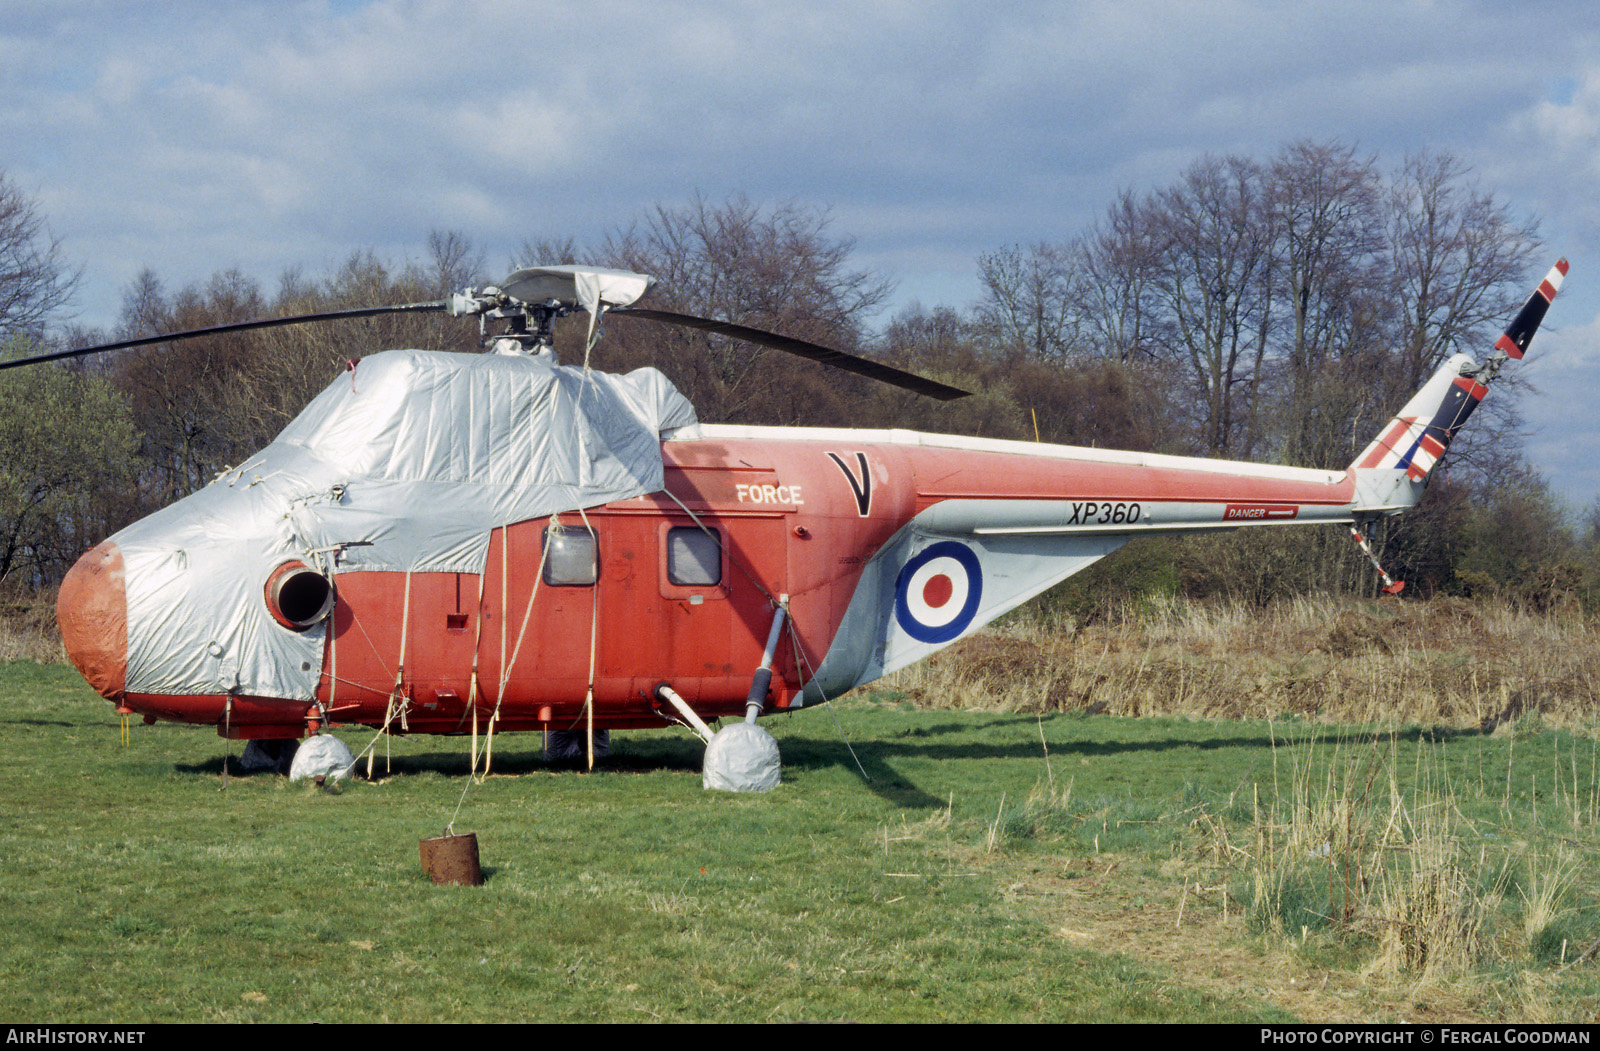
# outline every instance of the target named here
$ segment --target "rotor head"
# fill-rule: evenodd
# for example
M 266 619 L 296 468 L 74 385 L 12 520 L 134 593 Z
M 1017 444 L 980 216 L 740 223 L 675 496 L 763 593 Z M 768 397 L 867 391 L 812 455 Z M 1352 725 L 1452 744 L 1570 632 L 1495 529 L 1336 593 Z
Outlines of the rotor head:
M 591 314 L 591 332 L 606 309 L 628 306 L 644 295 L 656 280 L 650 276 L 619 270 L 562 265 L 517 269 L 497 286 L 491 285 L 479 290 L 469 288 L 450 297 L 447 310 L 454 316 L 478 315 L 483 344 L 498 346 L 500 340 L 510 340 L 517 348 L 534 353 L 549 353 L 553 344 L 553 321 L 580 309 Z M 506 331 L 492 338 L 485 331 L 487 320 L 504 318 L 509 322 Z

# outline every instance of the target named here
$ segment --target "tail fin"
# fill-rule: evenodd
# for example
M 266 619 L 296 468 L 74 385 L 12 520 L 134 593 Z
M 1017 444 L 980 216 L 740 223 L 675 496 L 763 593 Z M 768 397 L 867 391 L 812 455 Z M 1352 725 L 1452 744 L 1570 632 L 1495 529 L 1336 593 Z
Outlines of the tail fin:
M 1458 431 L 1474 411 L 1507 358 L 1521 359 L 1569 269 L 1565 258 L 1553 266 L 1495 344 L 1496 352 L 1480 366 L 1467 354 L 1458 354 L 1447 361 L 1351 465 L 1355 469 L 1403 470 L 1410 482 L 1423 483 Z

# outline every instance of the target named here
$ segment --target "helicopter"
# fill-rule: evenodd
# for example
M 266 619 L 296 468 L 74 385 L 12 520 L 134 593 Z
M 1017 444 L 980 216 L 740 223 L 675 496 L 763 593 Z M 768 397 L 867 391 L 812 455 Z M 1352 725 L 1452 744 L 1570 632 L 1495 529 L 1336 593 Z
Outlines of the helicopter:
M 627 729 L 686 723 L 710 741 L 706 719 L 759 717 L 821 704 L 940 650 L 1139 536 L 1322 524 L 1347 525 L 1393 594 L 1405 585 L 1385 575 L 1367 542 L 1374 522 L 1417 504 L 1436 464 L 1508 360 L 1521 358 L 1568 270 L 1565 259 L 1553 266 L 1482 363 L 1463 353 L 1448 359 L 1345 470 L 1325 470 L 893 430 L 710 424 L 653 368 L 618 376 L 556 361 L 552 322 L 583 311 L 592 348 L 603 315 L 632 316 L 751 340 L 945 400 L 966 392 L 863 358 L 744 326 L 635 306 L 654 279 L 630 272 L 571 266 L 520 268 L 499 284 L 434 301 L 247 322 L 44 354 L 1 364 L 10 367 L 219 332 L 396 311 L 439 311 L 478 318 L 485 354 L 390 350 L 353 362 L 267 447 L 196 492 L 109 537 L 78 560 L 59 589 L 58 615 L 67 654 L 92 687 L 127 717 L 212 725 L 226 739 L 296 739 L 344 724 L 412 734 Z

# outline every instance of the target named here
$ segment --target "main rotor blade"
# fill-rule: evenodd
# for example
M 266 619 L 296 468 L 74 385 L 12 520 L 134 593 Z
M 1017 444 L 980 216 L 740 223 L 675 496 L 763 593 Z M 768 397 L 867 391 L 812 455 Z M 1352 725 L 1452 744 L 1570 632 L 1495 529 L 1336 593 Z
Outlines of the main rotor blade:
M 7 361 L 0 361 L 0 370 L 111 351 L 217 334 L 232 333 L 325 320 L 373 316 L 387 313 L 443 311 L 448 309 L 449 301 L 441 301 L 328 311 L 225 324 L 48 353 Z
M 969 396 L 970 392 L 949 386 L 881 363 L 809 342 L 741 325 L 655 309 L 631 307 L 616 307 L 607 312 L 612 315 L 631 316 L 710 332 L 766 346 L 945 401 Z

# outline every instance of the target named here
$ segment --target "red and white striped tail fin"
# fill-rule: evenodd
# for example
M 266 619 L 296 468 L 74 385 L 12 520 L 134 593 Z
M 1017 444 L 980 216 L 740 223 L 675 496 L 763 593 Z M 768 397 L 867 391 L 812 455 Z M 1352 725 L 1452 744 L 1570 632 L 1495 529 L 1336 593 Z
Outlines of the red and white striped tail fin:
M 1448 360 L 1353 462 L 1352 468 L 1403 470 L 1411 482 L 1423 482 L 1483 397 L 1507 357 L 1521 359 L 1569 269 L 1566 259 L 1561 259 L 1552 268 L 1495 344 L 1496 352 L 1481 367 L 1469 356 L 1461 353 Z
M 1372 441 L 1351 466 L 1357 468 L 1404 470 L 1412 481 L 1422 482 L 1445 451 L 1454 433 L 1481 401 L 1488 387 L 1463 373 L 1464 368 L 1471 369 L 1476 364 L 1470 356 L 1461 353 L 1448 360 Z

